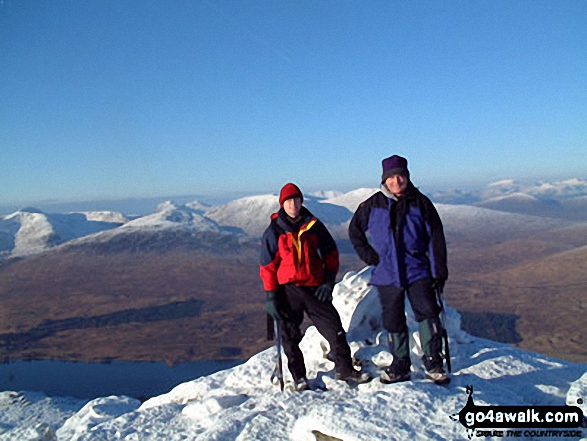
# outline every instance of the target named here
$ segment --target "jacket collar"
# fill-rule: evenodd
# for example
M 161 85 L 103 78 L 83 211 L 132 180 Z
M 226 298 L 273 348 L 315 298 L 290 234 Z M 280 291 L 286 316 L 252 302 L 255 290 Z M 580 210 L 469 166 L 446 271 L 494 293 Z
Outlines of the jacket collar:
M 287 231 L 298 231 L 304 226 L 310 222 L 315 218 L 311 212 L 304 206 L 302 206 L 300 211 L 300 215 L 298 221 L 294 221 L 287 215 L 282 207 L 278 212 L 273 214 L 271 217 L 272 221 L 274 218 L 282 228 Z
M 416 195 L 418 191 L 416 187 L 409 180 L 405 193 L 399 198 L 388 190 L 385 185 L 381 184 L 380 189 L 383 194 L 394 201 L 397 202 L 404 199 L 410 198 Z

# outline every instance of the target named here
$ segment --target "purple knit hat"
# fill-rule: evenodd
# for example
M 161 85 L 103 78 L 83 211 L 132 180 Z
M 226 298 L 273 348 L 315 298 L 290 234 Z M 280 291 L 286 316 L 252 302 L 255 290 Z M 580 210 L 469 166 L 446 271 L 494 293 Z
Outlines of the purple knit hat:
M 402 174 L 409 178 L 409 172 L 407 166 L 407 159 L 397 155 L 392 156 L 382 160 L 382 170 L 383 168 L 382 177 L 382 183 L 384 183 L 390 176 L 398 174 Z

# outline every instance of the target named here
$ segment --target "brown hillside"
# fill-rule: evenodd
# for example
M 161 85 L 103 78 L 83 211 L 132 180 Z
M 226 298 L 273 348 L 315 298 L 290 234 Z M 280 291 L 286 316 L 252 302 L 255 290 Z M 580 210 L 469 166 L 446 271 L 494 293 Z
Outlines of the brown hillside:
M 535 350 L 563 358 L 583 361 L 587 361 L 587 348 L 584 343 L 587 339 L 587 245 L 579 248 L 549 255 L 538 259 L 523 262 L 505 269 L 484 273 L 471 273 L 462 277 L 452 285 L 454 293 L 450 298 L 457 308 L 474 312 L 489 311 L 501 314 L 512 314 L 518 316 L 517 330 L 522 340 L 519 345 L 524 348 Z
M 13 260 L 0 264 L 0 356 L 5 359 L 46 358 L 95 361 L 116 359 L 166 361 L 170 363 L 202 359 L 246 358 L 273 344 L 265 340 L 266 324 L 263 289 L 258 275 L 258 249 L 256 245 L 231 243 L 232 251 L 221 254 L 222 247 L 203 241 L 201 237 L 161 236 L 154 242 L 152 237 L 134 236 L 97 244 L 65 247 L 19 261 Z M 587 298 L 587 224 L 578 224 L 572 227 L 475 244 L 474 237 L 463 237 L 449 246 L 449 279 L 445 294 L 448 304 L 463 313 L 463 322 L 478 335 L 514 342 L 523 347 L 566 359 L 586 361 Z M 342 247 L 340 278 L 346 271 L 364 266 L 350 250 Z M 200 250 L 207 244 L 215 250 L 214 255 Z
M 81 252 L 48 253 L 0 267 L 0 355 L 6 358 L 51 358 L 85 360 L 164 360 L 170 363 L 200 359 L 245 358 L 268 346 L 264 338 L 266 326 L 262 286 L 258 277 L 257 257 L 243 255 L 234 259 L 215 256 L 200 256 L 184 252 L 150 253 L 117 253 L 98 255 Z

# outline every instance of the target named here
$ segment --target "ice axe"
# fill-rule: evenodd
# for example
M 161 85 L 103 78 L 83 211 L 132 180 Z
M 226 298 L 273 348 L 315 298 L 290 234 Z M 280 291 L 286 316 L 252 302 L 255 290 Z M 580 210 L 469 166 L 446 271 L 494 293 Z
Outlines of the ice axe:
M 281 352 L 281 333 L 279 323 L 279 319 L 275 318 L 273 321 L 275 340 L 276 338 L 276 360 L 275 367 L 270 379 L 271 383 L 274 384 L 276 379 L 279 383 L 281 391 L 283 391 L 284 387 L 283 366 Z
M 444 302 L 442 296 L 442 289 L 439 285 L 435 287 L 436 294 L 440 307 L 440 313 L 442 332 L 442 337 L 444 344 L 444 357 L 446 361 L 447 368 L 449 373 L 452 371 L 449 345 L 448 334 L 446 328 L 446 314 Z

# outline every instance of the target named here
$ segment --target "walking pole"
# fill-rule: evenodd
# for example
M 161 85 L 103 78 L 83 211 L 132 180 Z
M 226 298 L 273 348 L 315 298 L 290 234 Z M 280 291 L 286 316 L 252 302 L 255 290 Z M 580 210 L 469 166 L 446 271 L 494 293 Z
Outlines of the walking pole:
M 442 298 L 442 291 L 440 287 L 436 287 L 435 291 L 440 305 L 441 311 L 441 316 L 442 336 L 444 343 L 444 355 L 446 362 L 448 371 L 450 374 L 452 370 L 451 365 L 450 351 L 449 344 L 448 336 L 446 328 L 446 315 L 444 302 Z
M 281 335 L 279 323 L 279 319 L 274 319 L 274 330 L 276 341 L 276 362 L 275 367 L 270 379 L 271 383 L 274 384 L 276 379 L 279 383 L 281 391 L 285 390 L 284 389 L 284 385 L 283 368 L 281 352 Z

